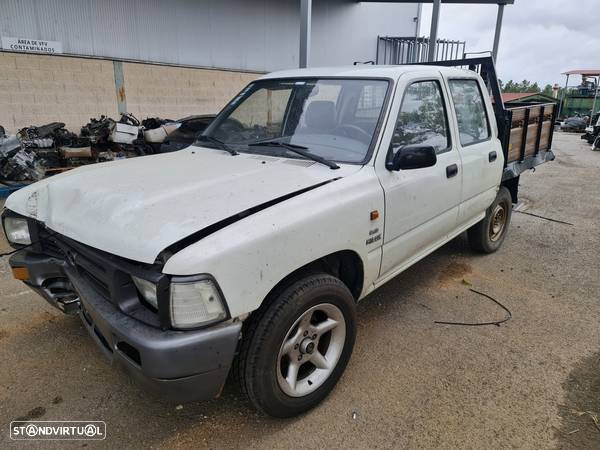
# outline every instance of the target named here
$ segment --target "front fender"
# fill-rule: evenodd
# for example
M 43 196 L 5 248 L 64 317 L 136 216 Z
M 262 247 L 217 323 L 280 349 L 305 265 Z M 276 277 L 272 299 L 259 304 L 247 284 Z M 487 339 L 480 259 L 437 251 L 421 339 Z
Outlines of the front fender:
M 379 274 L 383 228 L 384 199 L 382 189 L 372 167 L 366 166 L 355 174 L 293 198 L 238 221 L 204 238 L 173 255 L 165 264 L 163 272 L 174 275 L 190 275 L 200 273 L 208 273 L 215 277 L 221 288 L 233 318 L 256 310 L 272 288 L 289 274 L 311 262 L 338 251 L 349 250 L 356 252 L 363 261 L 364 269 L 363 293 L 367 292 Z M 376 220 L 371 220 L 370 213 L 376 209 L 381 213 Z

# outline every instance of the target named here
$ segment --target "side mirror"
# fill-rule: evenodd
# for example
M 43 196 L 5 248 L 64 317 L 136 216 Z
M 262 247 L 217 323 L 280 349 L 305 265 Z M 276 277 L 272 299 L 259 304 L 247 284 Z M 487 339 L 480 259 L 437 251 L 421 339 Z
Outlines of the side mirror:
M 424 168 L 434 166 L 437 162 L 437 158 L 435 148 L 430 145 L 409 145 L 401 147 L 398 150 L 386 163 L 386 169 L 394 171 Z

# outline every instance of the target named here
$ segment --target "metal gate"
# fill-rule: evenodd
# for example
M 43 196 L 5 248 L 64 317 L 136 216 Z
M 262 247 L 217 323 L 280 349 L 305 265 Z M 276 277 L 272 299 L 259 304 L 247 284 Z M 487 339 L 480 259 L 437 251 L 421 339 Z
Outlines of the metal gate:
M 430 43 L 429 37 L 400 37 L 378 36 L 376 64 L 393 65 L 427 62 Z M 435 61 L 460 59 L 464 58 L 465 50 L 465 41 L 456 41 L 452 40 L 438 39 L 436 43 Z

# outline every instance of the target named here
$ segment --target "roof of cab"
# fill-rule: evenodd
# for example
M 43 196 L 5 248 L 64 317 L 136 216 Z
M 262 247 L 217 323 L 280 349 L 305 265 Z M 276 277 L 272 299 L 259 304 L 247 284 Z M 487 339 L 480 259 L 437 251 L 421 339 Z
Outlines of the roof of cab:
M 425 72 L 429 71 L 437 73 L 441 72 L 445 75 L 450 76 L 457 76 L 474 75 L 474 72 L 468 70 L 451 67 L 428 65 L 398 65 L 394 66 L 386 65 L 358 65 L 354 66 L 328 67 L 285 70 L 273 72 L 262 76 L 261 79 L 303 78 L 337 77 L 344 78 L 388 78 L 397 79 L 402 75 L 409 72 Z

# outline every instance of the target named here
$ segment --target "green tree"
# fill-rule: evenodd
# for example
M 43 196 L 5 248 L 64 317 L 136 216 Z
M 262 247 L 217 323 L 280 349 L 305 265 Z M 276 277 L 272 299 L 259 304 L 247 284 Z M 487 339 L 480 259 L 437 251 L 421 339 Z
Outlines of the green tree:
M 542 92 L 537 82 L 532 83 L 528 80 L 524 80 L 520 82 L 515 82 L 512 80 L 510 80 L 505 83 L 501 83 L 501 88 L 502 92 L 509 93 L 526 93 L 533 92 L 537 93 Z

